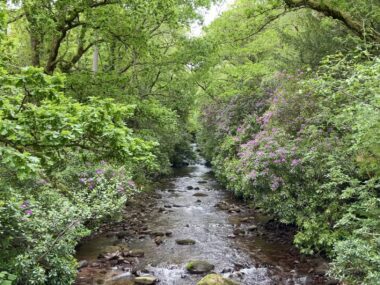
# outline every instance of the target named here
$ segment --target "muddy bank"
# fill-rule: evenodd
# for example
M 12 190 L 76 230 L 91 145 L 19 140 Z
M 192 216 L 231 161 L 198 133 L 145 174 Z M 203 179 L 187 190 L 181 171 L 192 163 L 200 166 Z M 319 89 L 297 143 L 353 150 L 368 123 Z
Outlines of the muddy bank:
M 92 239 L 87 241 L 78 249 L 77 258 L 82 262 L 76 284 L 141 284 L 136 276 L 146 276 L 153 278 L 147 284 L 174 284 L 179 285 L 196 284 L 205 273 L 195 273 L 185 268 L 188 263 L 195 260 L 205 262 L 212 265 L 209 271 L 219 273 L 241 284 L 336 284 L 335 280 L 329 280 L 324 276 L 328 264 L 322 259 L 302 256 L 291 244 L 293 233 L 292 229 L 280 227 L 268 218 L 241 204 L 219 186 L 210 173 L 210 169 L 201 163 L 177 170 L 172 177 L 161 182 L 156 191 L 144 194 L 128 204 L 125 210 L 123 221 L 104 227 L 101 233 Z

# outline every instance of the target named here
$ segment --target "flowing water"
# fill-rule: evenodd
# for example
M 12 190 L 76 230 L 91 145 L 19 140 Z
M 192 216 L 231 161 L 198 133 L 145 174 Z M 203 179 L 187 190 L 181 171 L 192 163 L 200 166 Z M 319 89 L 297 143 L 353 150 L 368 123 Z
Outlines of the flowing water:
M 255 231 L 251 224 L 262 223 L 265 218 L 256 215 L 233 199 L 230 194 L 221 188 L 211 174 L 209 168 L 204 165 L 204 161 L 200 160 L 197 164 L 176 170 L 174 175 L 169 179 L 163 182 L 156 192 L 160 195 L 152 202 L 146 201 L 146 205 L 141 205 L 146 212 L 144 226 L 152 232 L 169 233 L 169 236 L 162 238 L 162 244 L 156 245 L 154 236 L 150 235 L 132 234 L 127 238 L 119 240 L 111 230 L 83 244 L 78 250 L 77 260 L 86 260 L 95 264 L 94 269 L 82 269 L 79 275 L 77 284 L 133 284 L 131 269 L 119 266 L 115 263 L 111 266 L 106 267 L 97 263 L 97 257 L 107 246 L 121 244 L 126 245 L 130 249 L 141 249 L 144 253 L 144 257 L 133 259 L 134 272 L 141 274 L 145 273 L 156 276 L 159 280 L 158 284 L 169 285 L 179 285 L 196 284 L 203 276 L 190 274 L 185 269 L 186 262 L 196 259 L 207 261 L 215 266 L 214 272 L 220 273 L 242 284 L 253 285 L 296 284 L 325 284 L 324 278 L 317 275 L 315 270 L 325 264 L 323 260 L 306 258 L 300 256 L 287 240 L 281 237 L 281 232 L 268 235 Z M 220 210 L 215 204 L 225 200 L 235 211 Z M 178 245 L 175 241 L 179 239 L 191 239 L 196 242 L 192 245 Z M 205 196 L 192 196 L 200 192 Z

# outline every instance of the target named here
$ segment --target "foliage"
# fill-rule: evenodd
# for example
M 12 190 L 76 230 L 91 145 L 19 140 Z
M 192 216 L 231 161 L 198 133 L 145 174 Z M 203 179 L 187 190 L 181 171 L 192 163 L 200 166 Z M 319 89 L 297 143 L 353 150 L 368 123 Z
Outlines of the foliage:
M 360 43 L 359 39 L 348 35 L 341 23 L 327 19 L 307 9 L 294 10 L 278 17 L 282 10 L 276 1 L 251 4 L 240 0 L 234 9 L 227 12 L 208 28 L 204 40 L 221 46 L 206 50 L 210 55 L 208 61 L 205 55 L 194 70 L 194 76 L 199 82 L 200 106 L 198 140 L 207 159 L 211 161 L 217 176 L 230 190 L 285 223 L 297 225 L 298 229 L 294 242 L 306 254 L 318 253 L 325 254 L 332 259 L 330 274 L 351 284 L 379 284 L 379 222 L 379 133 L 379 62 L 377 44 Z M 341 6 L 344 1 L 329 3 L 326 7 L 351 11 L 352 15 L 361 17 L 355 7 Z M 229 24 L 236 18 L 246 16 L 252 24 L 248 29 L 245 23 L 233 27 Z M 331 41 L 318 42 L 315 37 L 331 38 Z M 366 9 L 374 17 L 369 8 L 372 4 L 367 3 L 360 9 Z M 276 50 L 277 44 L 283 45 L 283 51 Z M 265 19 L 277 18 L 265 25 Z M 221 40 L 221 30 L 225 31 Z
M 378 283 L 378 243 L 379 225 L 377 220 L 379 199 L 378 192 L 379 174 L 378 170 L 379 112 L 379 59 L 375 57 L 364 63 L 360 63 L 361 55 L 344 58 L 339 56 L 327 58 L 316 75 L 281 75 L 286 81 L 271 92 L 268 106 L 265 112 L 247 107 L 253 113 L 240 119 L 232 114 L 232 118 L 226 119 L 235 121 L 234 125 L 227 125 L 223 133 L 217 130 L 203 142 L 204 150 L 210 151 L 209 144 L 213 145 L 212 162 L 219 177 L 224 181 L 229 188 L 248 199 L 254 200 L 256 205 L 279 218 L 282 222 L 298 224 L 299 230 L 294 242 L 306 253 L 327 252 L 333 259 L 332 273 L 339 277 L 359 283 L 372 284 Z M 224 119 L 231 115 L 231 105 L 219 105 L 219 109 L 214 109 L 215 113 L 223 114 Z M 204 112 L 201 123 L 207 128 L 211 120 L 224 121 Z M 367 264 L 360 268 L 358 264 Z M 365 251 L 365 255 L 358 254 Z
M 295 241 L 304 253 L 325 253 L 332 259 L 331 274 L 353 284 L 379 284 L 379 247 L 380 109 L 379 87 L 380 61 L 378 55 L 380 7 L 376 1 L 315 0 L 241 0 L 205 29 L 205 36 L 191 39 L 188 35 L 189 23 L 199 18 L 198 8 L 208 7 L 213 0 L 164 1 L 122 0 L 41 0 L 0 2 L 0 179 L 0 284 L 71 284 L 75 278 L 76 264 L 73 254 L 78 241 L 109 219 L 118 217 L 125 202 L 146 179 L 169 173 L 171 166 L 178 166 L 191 159 L 190 141 L 195 130 L 205 157 L 212 162 L 217 176 L 229 189 L 284 222 L 299 226 Z
M 140 185 L 153 177 L 169 173 L 171 165 L 180 165 L 190 158 L 190 138 L 186 125 L 192 102 L 194 88 L 188 80 L 190 76 L 186 63 L 188 59 L 184 50 L 189 41 L 186 35 L 190 21 L 199 18 L 197 7 L 207 7 L 211 2 L 207 0 L 165 1 L 140 1 L 118 0 L 114 1 L 30 0 L 2 2 L 0 12 L 0 241 L 2 255 L 0 259 L 0 283 L 35 284 L 72 284 L 76 273 L 75 247 L 81 238 L 88 235 L 103 223 L 119 217 L 126 200 L 138 191 Z
M 62 75 L 49 76 L 34 68 L 28 68 L 15 75 L 6 74 L 1 77 L 1 155 L 0 230 L 2 255 L 0 259 L 0 268 L 17 276 L 17 282 L 23 284 L 71 284 L 76 273 L 76 262 L 73 256 L 75 246 L 79 239 L 87 235 L 101 223 L 119 214 L 127 198 L 135 192 L 136 188 L 131 175 L 138 170 L 148 173 L 156 169 L 152 150 L 156 143 L 136 137 L 131 129 L 126 126 L 124 121 L 133 117 L 134 105 L 115 105 L 111 99 L 90 98 L 86 105 L 64 95 Z

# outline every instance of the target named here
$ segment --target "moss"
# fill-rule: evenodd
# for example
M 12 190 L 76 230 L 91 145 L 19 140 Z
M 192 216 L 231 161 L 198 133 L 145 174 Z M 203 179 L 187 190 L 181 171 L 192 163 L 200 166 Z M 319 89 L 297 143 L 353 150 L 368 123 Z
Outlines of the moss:
M 237 285 L 239 284 L 235 282 L 220 275 L 216 274 L 210 274 L 206 276 L 203 279 L 197 283 L 197 285 Z

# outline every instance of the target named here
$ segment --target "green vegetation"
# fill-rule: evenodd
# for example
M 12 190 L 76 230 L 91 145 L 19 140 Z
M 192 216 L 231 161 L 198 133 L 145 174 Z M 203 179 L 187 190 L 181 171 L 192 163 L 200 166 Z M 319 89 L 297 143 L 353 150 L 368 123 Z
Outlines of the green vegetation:
M 380 225 L 379 221 L 380 207 L 380 65 L 378 39 L 380 6 L 372 1 L 315 1 L 265 1 L 258 3 L 243 0 L 237 2 L 234 8 L 224 14 L 211 25 L 202 41 L 208 45 L 194 75 L 200 87 L 199 142 L 207 159 L 211 161 L 218 177 L 230 190 L 285 223 L 297 225 L 298 229 L 294 242 L 304 253 L 311 254 L 316 253 L 325 254 L 332 259 L 331 275 L 343 279 L 350 284 L 380 284 Z M 353 23 L 368 23 L 361 27 Z
M 350 284 L 380 284 L 380 4 L 375 0 L 265 0 L 261 1 L 237 0 L 233 7 L 207 27 L 202 37 L 192 38 L 188 36 L 189 25 L 198 18 L 197 9 L 211 5 L 209 0 L 55 0 L 19 0 L 0 5 L 0 284 L 72 284 L 76 274 L 75 248 L 79 241 L 107 221 L 120 218 L 122 208 L 132 195 L 137 195 L 149 180 L 170 173 L 171 166 L 180 166 L 192 156 L 189 142 L 195 134 L 203 154 L 212 164 L 218 178 L 230 190 L 254 206 L 262 209 L 283 223 L 296 225 L 298 230 L 294 242 L 305 254 L 323 254 L 332 260 L 330 274 Z
M 0 57 L 0 244 L 0 284 L 73 284 L 77 270 L 77 263 L 73 255 L 79 240 L 88 235 L 104 222 L 121 217 L 122 209 L 128 199 L 139 192 L 147 181 L 160 175 L 169 173 L 171 165 L 181 165 L 190 155 L 190 137 L 185 128 L 192 101 L 193 87 L 186 83 L 189 73 L 185 64 L 187 55 L 183 51 L 189 40 L 186 35 L 189 23 L 198 17 L 195 11 L 198 7 L 207 6 L 209 1 L 113 1 L 33 0 L 29 1 L 9 1 L 8 5 L 1 4 Z

